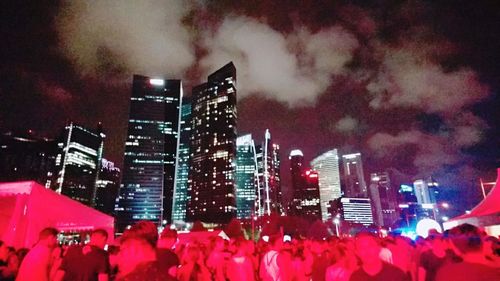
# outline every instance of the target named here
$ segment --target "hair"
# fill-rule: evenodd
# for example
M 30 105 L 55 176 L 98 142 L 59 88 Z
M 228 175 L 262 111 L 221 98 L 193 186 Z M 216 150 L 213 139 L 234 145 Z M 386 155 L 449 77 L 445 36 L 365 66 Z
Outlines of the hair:
M 130 229 L 126 230 L 121 238 L 121 244 L 128 240 L 137 240 L 144 241 L 155 249 L 158 239 L 158 231 L 155 224 L 149 221 L 140 221 L 131 227 Z
M 108 236 L 108 232 L 105 230 L 101 228 L 100 228 L 93 230 L 90 235 L 91 237 L 95 235 L 99 235 L 105 237 L 107 240 Z
M 450 229 L 449 236 L 453 244 L 463 253 L 477 252 L 482 250 L 483 243 L 482 241 L 481 234 L 479 230 L 476 226 L 469 224 L 463 224 Z
M 48 228 L 44 228 L 39 234 L 39 240 L 43 240 L 47 238 L 52 236 L 57 237 L 57 236 L 59 232 L 58 230 L 52 227 L 46 227 Z
M 160 239 L 166 239 L 170 238 L 176 240 L 178 236 L 177 231 L 174 229 L 166 228 L 161 232 L 160 237 Z
M 5 243 L 1 240 L 0 241 L 0 247 L 2 247 Z
M 117 255 L 119 253 L 120 249 L 120 247 L 119 246 L 111 245 L 109 246 L 108 247 L 107 251 L 109 255 Z

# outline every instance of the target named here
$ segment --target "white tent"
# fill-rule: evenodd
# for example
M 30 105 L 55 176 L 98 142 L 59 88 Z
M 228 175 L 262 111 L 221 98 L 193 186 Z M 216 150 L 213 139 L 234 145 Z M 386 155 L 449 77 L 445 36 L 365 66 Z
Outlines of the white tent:
M 61 231 L 68 232 L 77 232 L 90 231 L 97 228 L 103 228 L 109 233 L 109 239 L 113 239 L 114 229 L 114 218 L 46 188 L 33 181 L 22 182 L 0 183 L 0 239 L 8 244 L 17 248 L 22 247 L 31 247 L 37 241 L 39 232 L 46 227 L 54 227 Z
M 444 229 L 449 229 L 461 224 L 468 223 L 485 229 L 486 232 L 491 235 L 500 235 L 500 167 L 497 171 L 497 180 L 495 185 L 489 193 L 476 207 L 472 209 L 470 213 L 459 216 L 452 219 L 447 222 L 443 223 Z

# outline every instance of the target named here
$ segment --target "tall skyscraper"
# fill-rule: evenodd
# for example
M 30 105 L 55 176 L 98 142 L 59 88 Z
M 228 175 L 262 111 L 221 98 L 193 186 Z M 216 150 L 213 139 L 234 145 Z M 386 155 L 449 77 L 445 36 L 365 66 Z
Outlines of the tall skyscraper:
M 257 165 L 254 141 L 253 141 L 251 133 L 243 136 L 238 137 L 236 141 L 237 148 L 236 157 L 236 195 L 237 217 L 239 219 L 251 219 L 255 211 L 256 200 L 257 194 L 256 190 L 257 176 Z
M 110 215 L 114 214 L 114 206 L 117 195 L 119 190 L 120 170 L 119 168 L 115 167 L 114 163 L 103 158 L 101 162 L 101 167 L 98 179 L 96 185 L 97 187 L 95 208 L 102 212 Z
M 127 140 L 126 138 L 122 182 L 117 203 L 115 207 L 117 215 L 117 229 L 120 233 L 129 225 L 141 220 L 149 220 L 159 225 L 171 219 L 176 157 L 177 151 L 181 100 L 182 96 L 182 84 L 180 80 L 172 80 L 154 79 L 134 74 L 131 98 Z
M 331 214 L 328 210 L 330 207 L 330 202 L 340 197 L 341 197 L 341 190 L 339 166 L 339 158 L 338 154 L 337 149 L 333 149 L 317 157 L 311 161 L 311 166 L 313 170 L 317 171 L 319 178 L 320 201 L 321 207 L 322 220 L 325 221 L 331 218 Z
M 362 162 L 360 153 L 356 153 L 352 154 L 342 155 L 344 174 L 345 187 L 344 194 L 345 197 L 358 198 L 368 198 L 367 186 L 364 178 L 364 174 Z
M 307 169 L 303 174 L 304 182 L 305 183 L 304 187 L 301 191 L 300 197 L 299 214 L 311 218 L 322 219 L 322 216 L 320 202 L 319 177 L 318 172 Z
M 82 203 L 91 206 L 95 206 L 95 201 L 97 189 L 96 184 L 99 174 L 102 157 L 104 140 L 105 136 L 100 127 L 95 131 L 82 127 L 71 122 L 64 129 L 58 144 L 59 152 L 56 157 L 55 170 L 54 175 L 56 179 L 52 184 L 54 189 L 58 192 Z
M 342 197 L 341 201 L 343 213 L 343 219 L 348 222 L 357 223 L 364 225 L 369 225 L 373 224 L 373 217 L 370 199 L 368 198 L 352 198 Z
M 418 204 L 428 204 L 432 203 L 431 200 L 428 185 L 426 181 L 422 179 L 418 179 L 420 180 L 415 180 L 413 184 L 414 188 L 415 195 L 417 199 Z
M 193 88 L 192 103 L 191 163 L 189 175 L 191 186 L 190 195 L 191 199 L 188 203 L 187 221 L 200 221 L 214 223 L 228 223 L 236 214 L 235 181 L 236 140 L 237 136 L 236 123 L 237 116 L 236 103 L 236 70 L 232 62 L 208 76 L 208 82 Z
M 257 198 L 258 202 L 257 207 L 257 213 L 259 216 L 266 215 L 270 215 L 271 213 L 282 214 L 282 195 L 280 169 L 280 156 L 279 145 L 272 142 L 271 135 L 268 129 L 265 134 L 265 139 L 262 145 L 257 146 L 258 179 L 259 183 L 257 193 L 258 191 Z
M 187 203 L 190 197 L 188 192 L 189 188 L 189 181 L 190 153 L 191 122 L 191 101 L 184 97 L 182 101 L 181 113 L 180 136 L 178 155 L 176 169 L 173 206 L 172 221 L 182 222 L 186 220 Z
M 305 183 L 303 175 L 305 170 L 304 163 L 304 157 L 302 151 L 298 149 L 290 151 L 289 158 L 290 162 L 291 184 L 293 197 L 292 195 L 292 201 L 289 208 L 289 214 L 298 214 L 298 207 L 301 201 L 301 190 L 304 190 Z
M 382 226 L 388 227 L 392 227 L 399 217 L 399 215 L 397 212 L 398 207 L 397 196 L 397 192 L 391 184 L 390 178 L 388 172 L 383 172 L 379 173 L 372 173 L 370 177 L 370 183 L 369 190 L 370 196 L 373 206 L 374 215 L 374 219 L 377 225 Z

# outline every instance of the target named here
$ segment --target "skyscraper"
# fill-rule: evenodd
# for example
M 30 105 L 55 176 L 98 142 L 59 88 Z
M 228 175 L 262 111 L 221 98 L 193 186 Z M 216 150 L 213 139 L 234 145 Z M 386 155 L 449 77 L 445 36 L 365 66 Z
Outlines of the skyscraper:
M 191 186 L 190 195 L 191 199 L 188 204 L 187 221 L 200 221 L 214 223 L 227 223 L 236 215 L 235 180 L 236 140 L 237 136 L 236 123 L 237 114 L 236 107 L 236 70 L 232 61 L 209 76 L 208 82 L 193 88 L 192 103 L 191 161 L 189 176 Z
M 253 141 L 251 133 L 243 136 L 238 137 L 236 141 L 237 148 L 236 157 L 236 195 L 237 217 L 239 219 L 251 219 L 255 211 L 256 200 L 257 192 L 256 194 L 257 174 L 257 165 L 254 141 Z
M 311 165 L 312 169 L 318 172 L 319 178 L 320 201 L 321 207 L 322 220 L 325 221 L 331 218 L 331 214 L 328 210 L 330 206 L 331 201 L 341 197 L 341 190 L 339 166 L 339 158 L 338 154 L 337 149 L 333 149 L 317 157 L 311 161 Z
M 344 174 L 345 187 L 344 194 L 345 197 L 358 198 L 368 198 L 367 186 L 364 178 L 364 174 L 362 162 L 360 153 L 356 153 L 352 154 L 342 155 Z
M 186 215 L 187 203 L 189 200 L 189 193 L 188 195 L 189 183 L 190 151 L 191 123 L 191 103 L 187 98 L 183 98 L 182 102 L 181 113 L 180 133 L 180 137 L 175 180 L 173 204 L 172 221 L 182 222 L 186 220 Z
M 420 180 L 415 180 L 413 184 L 414 188 L 415 195 L 417 199 L 418 204 L 428 204 L 432 203 L 427 182 L 422 179 L 418 179 Z
M 258 180 L 259 183 L 257 193 L 258 191 L 257 198 L 258 202 L 257 207 L 257 213 L 259 216 L 266 215 L 273 213 L 282 214 L 282 196 L 280 170 L 280 156 L 279 145 L 272 142 L 270 131 L 266 130 L 265 135 L 265 139 L 262 145 L 257 146 Z
M 112 215 L 114 212 L 114 206 L 117 195 L 119 188 L 120 172 L 119 168 L 115 167 L 114 163 L 103 158 L 101 162 L 101 167 L 98 179 L 96 183 L 97 192 L 96 190 L 95 208 L 100 211 L 104 213 Z
M 319 177 L 318 172 L 307 169 L 303 174 L 304 182 L 304 187 L 301 191 L 300 198 L 300 215 L 305 216 L 311 218 L 320 219 L 322 218 L 320 202 Z
M 369 198 L 352 198 L 342 197 L 341 200 L 343 215 L 344 220 L 348 222 L 357 223 L 367 226 L 373 224 L 373 217 L 372 212 L 371 203 Z
M 105 136 L 99 126 L 96 132 L 70 122 L 64 129 L 58 143 L 59 152 L 56 157 L 55 170 L 54 175 L 56 179 L 52 184 L 54 189 L 58 192 L 82 203 L 91 206 L 95 206 L 95 201 L 97 189 L 96 184 L 99 174 L 102 157 L 104 140 Z
M 391 227 L 396 222 L 400 215 L 397 212 L 398 207 L 397 196 L 397 191 L 391 184 L 390 178 L 388 172 L 381 172 L 379 173 L 372 173 L 370 177 L 370 183 L 369 190 L 370 196 L 373 206 L 374 219 L 376 223 L 380 226 Z
M 291 151 L 289 155 L 290 165 L 292 194 L 292 201 L 289 208 L 289 214 L 297 214 L 298 210 L 298 206 L 300 205 L 301 199 L 301 190 L 304 189 L 305 183 L 303 175 L 305 169 L 304 164 L 304 157 L 302 151 L 297 149 Z
M 154 79 L 134 74 L 133 81 L 127 139 L 125 143 L 125 150 L 122 183 L 120 189 L 117 205 L 115 207 L 117 215 L 117 229 L 120 233 L 127 226 L 141 220 L 149 220 L 159 225 L 171 219 L 176 157 L 178 142 L 179 120 L 179 110 L 181 105 L 182 91 L 182 84 L 180 80 L 172 80 Z

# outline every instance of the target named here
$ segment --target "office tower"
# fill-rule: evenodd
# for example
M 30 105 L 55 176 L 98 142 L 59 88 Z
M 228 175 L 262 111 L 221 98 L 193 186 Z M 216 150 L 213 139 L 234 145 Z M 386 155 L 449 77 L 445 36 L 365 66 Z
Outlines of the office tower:
M 265 139 L 262 145 L 257 146 L 258 180 L 259 183 L 257 197 L 258 202 L 257 207 L 257 214 L 260 216 L 265 215 L 269 215 L 272 213 L 280 214 L 283 212 L 282 203 L 281 176 L 280 178 L 280 158 L 279 145 L 272 142 L 270 131 L 266 130 L 265 135 Z
M 119 168 L 115 167 L 114 163 L 103 158 L 101 162 L 101 167 L 97 182 L 96 183 L 97 189 L 96 196 L 96 200 L 95 208 L 100 211 L 107 214 L 114 215 L 114 206 L 117 195 L 119 190 L 120 170 Z
M 58 192 L 82 203 L 91 206 L 95 206 L 96 190 L 96 184 L 99 174 L 102 157 L 104 140 L 105 136 L 102 132 L 100 124 L 95 132 L 91 130 L 75 124 L 72 122 L 64 128 L 58 143 L 59 152 L 56 157 L 54 177 L 57 179 L 52 184 L 53 188 Z
M 236 157 L 236 195 L 237 217 L 239 219 L 248 219 L 252 218 L 255 211 L 256 199 L 257 191 L 256 193 L 257 173 L 257 165 L 254 141 L 253 141 L 251 133 L 243 136 L 238 137 L 236 141 L 237 148 Z
M 341 197 L 341 190 L 339 166 L 339 158 L 338 154 L 337 149 L 333 149 L 317 157 L 311 161 L 311 165 L 312 169 L 318 173 L 319 177 L 319 181 L 320 199 L 322 219 L 324 222 L 331 218 L 331 214 L 328 210 L 330 206 L 331 201 Z
M 410 202 L 417 202 L 417 199 L 415 195 L 413 185 L 403 184 L 401 186 L 400 184 L 399 195 L 399 201 L 403 203 Z
M 430 177 L 427 179 L 427 183 L 429 194 L 430 203 L 435 204 L 436 204 L 439 198 L 439 185 L 437 181 L 432 177 Z
M 372 173 L 370 177 L 370 184 L 369 188 L 370 198 L 372 202 L 373 206 L 374 219 L 377 225 L 381 226 L 390 227 L 396 222 L 399 216 L 397 212 L 398 205 L 397 198 L 397 193 L 395 189 L 391 186 L 389 175 L 387 172 L 383 172 L 379 173 Z
M 345 187 L 344 194 L 345 197 L 358 198 L 368 198 L 367 187 L 364 178 L 364 174 L 362 162 L 360 153 L 356 153 L 352 154 L 342 155 L 344 174 Z
M 148 220 L 160 225 L 168 222 L 171 218 L 176 158 L 178 139 L 181 100 L 182 96 L 182 84 L 180 80 L 172 80 L 154 79 L 134 74 L 131 96 L 127 138 L 125 144 L 124 160 L 122 181 L 115 210 L 117 214 L 117 231 L 121 232 L 129 225 L 141 220 Z
M 57 151 L 57 141 L 41 138 L 36 136 L 31 132 L 19 134 L 9 133 L 0 134 L 0 182 L 17 181 L 33 180 L 47 187 L 51 187 L 52 175 L 54 170 Z
M 189 181 L 190 153 L 191 121 L 191 103 L 189 99 L 183 98 L 182 102 L 181 113 L 180 133 L 180 137 L 175 180 L 173 205 L 172 220 L 174 222 L 184 222 L 186 218 L 187 203 L 190 197 L 188 193 L 189 187 Z
M 293 194 L 291 205 L 289 209 L 290 214 L 298 214 L 298 207 L 300 206 L 301 198 L 301 191 L 304 189 L 305 183 L 303 175 L 305 170 L 304 163 L 304 158 L 303 154 L 301 150 L 296 149 L 291 151 L 289 156 L 290 164 L 292 194 Z
M 301 191 L 300 198 L 300 203 L 299 207 L 300 211 L 300 215 L 305 216 L 309 218 L 322 219 L 322 212 L 320 202 L 319 177 L 318 173 L 315 171 L 309 170 L 305 170 L 304 174 L 302 175 L 304 179 L 304 187 Z
M 371 204 L 370 199 L 366 198 L 352 198 L 343 197 L 341 200 L 343 212 L 343 217 L 344 221 L 361 224 L 366 226 L 373 224 L 373 218 Z
M 191 185 L 190 195 L 191 199 L 188 203 L 187 221 L 200 221 L 212 223 L 227 223 L 236 215 L 235 182 L 236 140 L 237 136 L 236 123 L 237 114 L 236 107 L 236 70 L 232 62 L 208 76 L 208 82 L 193 88 L 192 101 L 191 162 L 189 177 Z
M 418 204 L 430 204 L 431 202 L 430 195 L 427 182 L 422 179 L 418 179 L 420 180 L 415 180 L 413 184 L 414 188 L 415 195 L 417 199 Z

